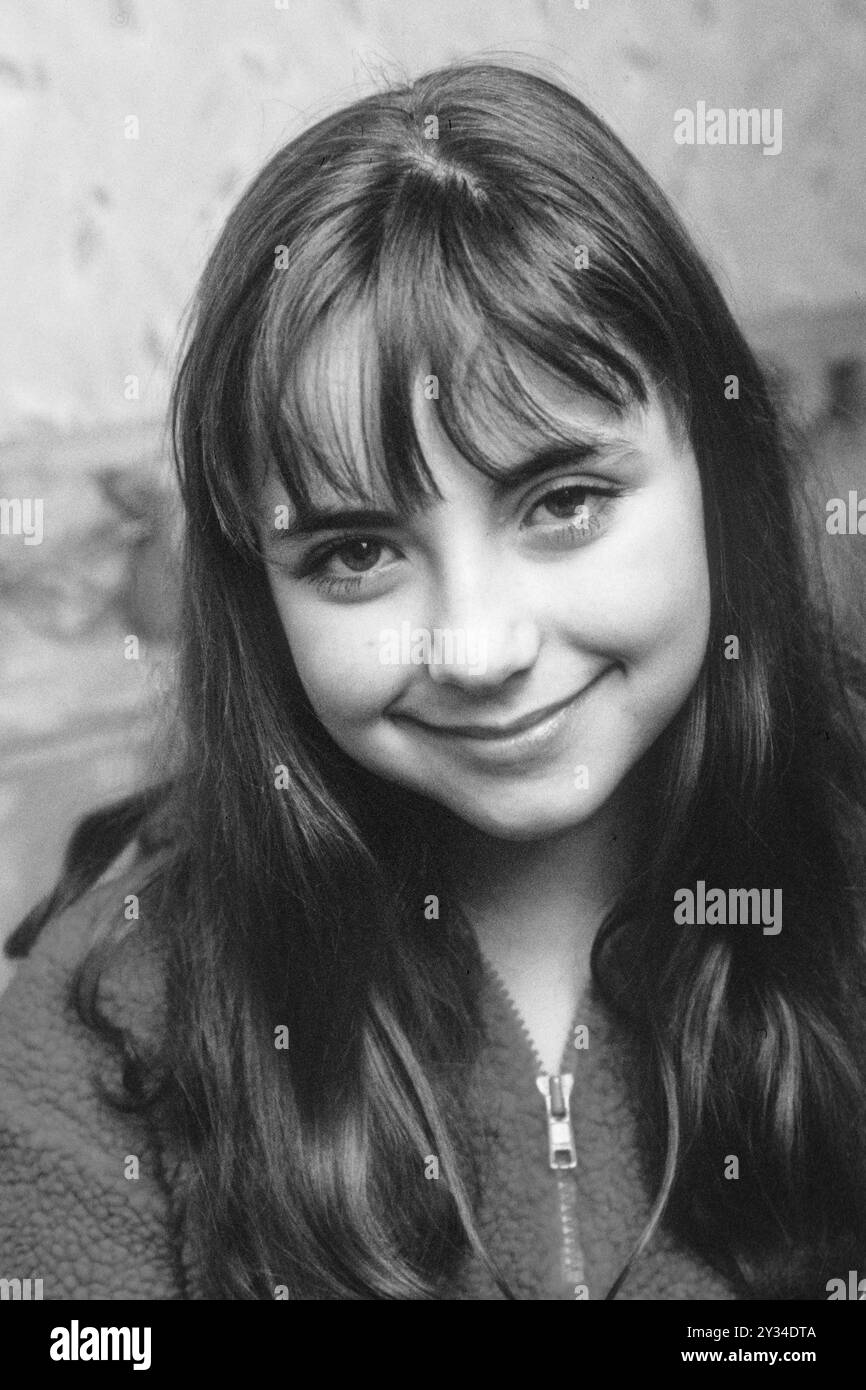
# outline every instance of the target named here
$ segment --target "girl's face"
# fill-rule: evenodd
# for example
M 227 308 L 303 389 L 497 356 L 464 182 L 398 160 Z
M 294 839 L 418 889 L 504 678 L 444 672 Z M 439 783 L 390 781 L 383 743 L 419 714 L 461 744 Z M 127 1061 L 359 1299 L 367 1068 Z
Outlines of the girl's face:
M 578 826 L 600 810 L 683 705 L 698 676 L 709 636 L 710 596 L 699 474 L 692 451 L 673 430 L 658 396 L 624 416 L 533 366 L 523 376 L 541 403 L 576 439 L 567 450 L 531 428 L 485 421 L 485 450 L 504 471 L 493 481 L 466 463 L 446 438 L 420 382 L 414 410 L 420 443 L 443 498 L 423 503 L 408 519 L 394 515 L 385 499 L 348 506 L 324 486 L 314 500 L 323 510 L 295 533 L 296 516 L 277 477 L 265 480 L 260 531 L 269 559 L 269 581 L 301 681 L 316 715 L 338 745 L 364 768 L 436 801 L 483 833 L 511 840 L 540 839 Z M 334 386 L 352 369 L 347 357 L 332 364 Z

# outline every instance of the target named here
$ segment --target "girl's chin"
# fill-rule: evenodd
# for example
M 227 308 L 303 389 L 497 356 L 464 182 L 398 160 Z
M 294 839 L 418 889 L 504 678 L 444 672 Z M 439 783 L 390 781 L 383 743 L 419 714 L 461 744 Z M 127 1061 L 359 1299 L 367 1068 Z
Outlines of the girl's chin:
M 534 805 L 526 798 L 522 804 L 495 805 L 488 803 L 455 803 L 436 797 L 439 803 L 461 821 L 465 822 L 475 830 L 494 838 L 519 842 L 541 840 L 565 833 L 590 819 L 600 808 L 603 803 L 596 797 L 576 805 L 552 807 L 549 800 L 543 804 Z

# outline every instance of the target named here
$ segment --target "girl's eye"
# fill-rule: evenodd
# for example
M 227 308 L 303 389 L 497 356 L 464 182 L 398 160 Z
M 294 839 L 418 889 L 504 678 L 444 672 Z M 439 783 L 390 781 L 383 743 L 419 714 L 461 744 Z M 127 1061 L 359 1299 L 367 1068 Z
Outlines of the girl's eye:
M 317 591 L 330 595 L 346 595 L 359 591 L 388 570 L 399 555 L 394 547 L 375 537 L 351 535 L 337 538 L 308 555 L 296 573 L 313 584 Z M 533 505 L 528 516 L 539 518 L 528 524 L 555 544 L 567 545 L 587 539 L 601 529 L 601 517 L 619 494 L 615 489 L 574 483 L 551 489 Z M 383 558 L 390 550 L 392 558 Z
M 387 567 L 378 564 L 383 552 L 392 548 L 376 538 L 351 536 L 331 543 L 309 557 L 304 567 L 304 575 L 310 579 L 318 590 L 328 593 L 347 593 L 357 590 L 367 581 L 367 577 L 380 573 Z
M 540 514 L 536 523 L 554 539 L 561 540 L 565 543 L 595 534 L 600 529 L 602 516 L 618 494 L 614 489 L 589 486 L 585 484 L 570 484 L 550 490 L 535 503 L 530 512 L 530 517 Z

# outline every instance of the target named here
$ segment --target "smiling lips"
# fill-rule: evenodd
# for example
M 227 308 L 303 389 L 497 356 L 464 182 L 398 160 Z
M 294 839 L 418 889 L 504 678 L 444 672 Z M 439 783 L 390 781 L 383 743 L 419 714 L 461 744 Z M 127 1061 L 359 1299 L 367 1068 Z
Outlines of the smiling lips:
M 464 724 L 456 725 L 434 724 L 412 716 L 401 716 L 429 731 L 449 737 L 495 742 L 503 742 L 514 739 L 542 726 L 585 694 L 601 678 L 597 675 L 581 690 L 559 701 L 529 713 L 510 723 L 497 725 L 483 724 Z

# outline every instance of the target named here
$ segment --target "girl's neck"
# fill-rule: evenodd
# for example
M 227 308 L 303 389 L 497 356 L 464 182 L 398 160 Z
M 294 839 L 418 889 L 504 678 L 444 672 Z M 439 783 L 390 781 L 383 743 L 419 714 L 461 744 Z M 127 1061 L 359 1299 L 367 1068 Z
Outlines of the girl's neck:
M 475 931 L 482 954 L 508 989 L 547 1071 L 558 1071 L 562 1047 L 579 1002 L 589 982 L 589 961 L 593 940 L 604 917 L 632 873 L 639 803 L 631 791 L 624 790 L 608 801 L 594 818 L 562 834 L 539 841 L 517 842 L 494 839 L 462 825 L 455 880 L 461 907 Z
M 458 848 L 453 858 L 456 888 L 463 908 L 472 917 L 501 917 L 504 925 L 528 907 L 539 917 L 556 917 L 563 907 L 575 912 L 603 909 L 622 890 L 632 870 L 640 803 L 633 787 L 621 787 L 589 821 L 542 840 L 516 841 L 493 838 L 462 822 L 453 839 Z

